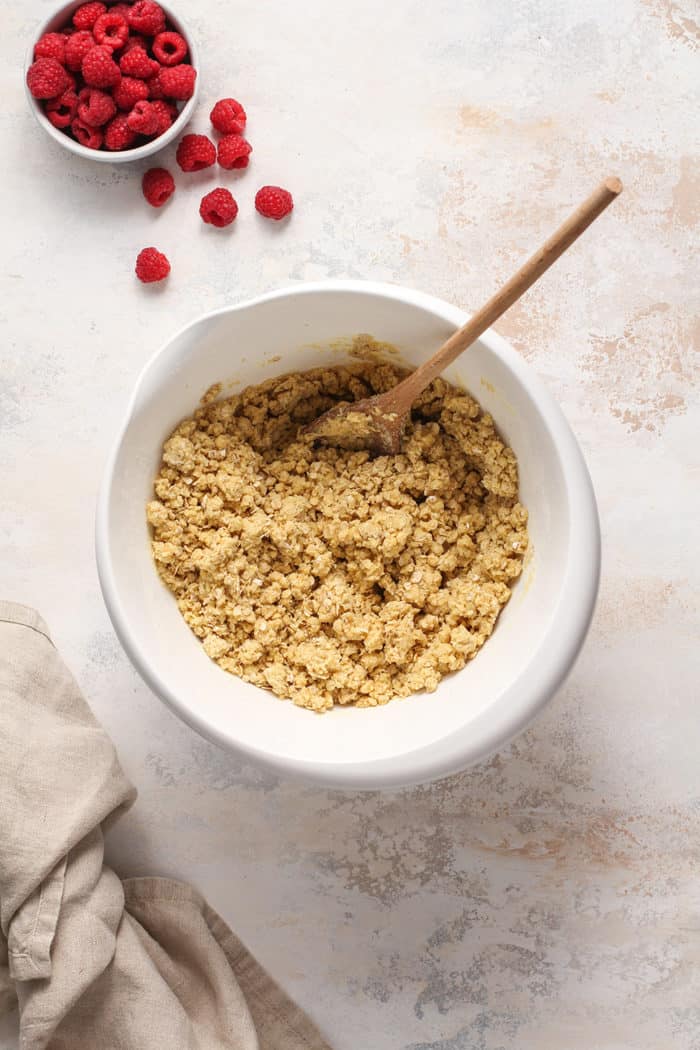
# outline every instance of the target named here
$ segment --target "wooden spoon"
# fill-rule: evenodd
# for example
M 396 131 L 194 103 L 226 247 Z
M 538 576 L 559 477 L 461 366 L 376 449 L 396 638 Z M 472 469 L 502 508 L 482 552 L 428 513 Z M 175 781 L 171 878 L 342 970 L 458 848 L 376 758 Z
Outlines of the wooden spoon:
M 304 433 L 325 443 L 348 449 L 366 449 L 377 455 L 397 454 L 401 448 L 401 438 L 413 403 L 427 386 L 532 286 L 621 192 L 622 184 L 617 177 L 609 177 L 581 204 L 541 247 L 485 305 L 461 328 L 454 333 L 431 358 L 389 391 L 354 403 L 342 403 L 333 407 L 304 429 Z

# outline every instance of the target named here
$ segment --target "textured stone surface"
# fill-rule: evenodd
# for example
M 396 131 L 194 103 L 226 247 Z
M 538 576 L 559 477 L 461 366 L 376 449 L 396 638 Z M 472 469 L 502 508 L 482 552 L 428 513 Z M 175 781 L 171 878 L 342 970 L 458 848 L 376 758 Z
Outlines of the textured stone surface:
M 31 34 L 25 7 L 1 0 L 3 190 L 0 562 L 4 596 L 39 606 L 140 789 L 140 801 L 111 837 L 111 859 L 125 873 L 162 872 L 192 879 L 343 1050 L 647 1050 L 700 1048 L 698 513 L 698 282 L 690 264 L 699 222 L 697 5 L 685 0 L 435 2 L 267 3 L 234 9 L 224 0 L 198 1 L 191 24 L 208 49 L 199 130 L 205 128 L 206 103 L 229 92 L 245 101 L 254 151 L 248 172 L 226 178 L 242 210 L 228 233 L 203 227 L 196 207 L 213 174 L 181 177 L 175 199 L 159 214 L 142 204 L 135 169 L 80 163 L 49 142 L 32 122 L 22 94 L 19 57 Z M 498 327 L 548 382 L 582 441 L 598 493 L 605 538 L 601 601 L 586 649 L 566 686 L 532 729 L 487 764 L 443 783 L 387 796 L 330 793 L 277 781 L 205 744 L 167 713 L 131 670 L 113 635 L 99 595 L 92 548 L 93 507 L 102 464 L 139 368 L 154 349 L 196 314 L 291 281 L 341 276 L 396 280 L 474 308 L 602 174 L 620 174 L 626 193 L 586 237 Z M 253 213 L 254 192 L 264 182 L 279 182 L 293 190 L 298 205 L 288 228 L 267 225 Z M 131 275 L 136 252 L 151 243 L 168 252 L 174 269 L 167 288 L 139 288 Z

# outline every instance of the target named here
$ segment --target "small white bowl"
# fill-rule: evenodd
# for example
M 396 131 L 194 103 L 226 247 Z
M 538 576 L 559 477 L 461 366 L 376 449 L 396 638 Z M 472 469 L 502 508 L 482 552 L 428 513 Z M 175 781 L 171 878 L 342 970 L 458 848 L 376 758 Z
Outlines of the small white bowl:
M 106 605 L 125 651 L 150 687 L 184 720 L 209 739 L 284 776 L 296 775 L 321 785 L 357 789 L 374 789 L 432 780 L 456 772 L 488 756 L 521 731 L 553 695 L 573 665 L 586 635 L 596 598 L 600 564 L 600 535 L 595 499 L 583 456 L 561 411 L 527 363 L 501 337 L 489 331 L 445 373 L 447 378 L 470 389 L 492 416 L 519 460 L 522 503 L 528 508 L 532 546 L 524 572 L 491 637 L 472 663 L 442 680 L 435 693 L 397 700 L 377 709 L 337 708 L 319 717 L 222 671 L 206 654 L 155 571 L 144 507 L 151 497 L 164 441 L 178 422 L 192 412 L 204 390 L 217 381 L 236 380 L 240 387 L 274 375 L 346 359 L 333 345 L 339 338 L 365 332 L 398 346 L 407 364 L 420 365 L 467 316 L 462 310 L 424 294 L 395 286 L 351 281 L 294 286 L 211 314 L 185 328 L 148 362 L 139 379 L 103 479 L 97 511 L 96 540 L 98 570 Z
M 24 72 L 25 92 L 31 109 L 42 128 L 60 145 L 75 155 L 101 163 L 121 163 L 141 160 L 158 152 L 183 133 L 193 114 L 199 92 L 201 77 L 201 66 L 197 47 L 182 21 L 167 4 L 159 2 L 174 30 L 181 34 L 188 44 L 190 61 L 197 72 L 193 95 L 185 104 L 171 127 L 160 136 L 136 148 L 121 151 L 93 150 L 82 145 L 62 130 L 55 127 L 46 117 L 40 100 L 35 99 L 29 91 L 26 80 L 27 72 L 33 61 L 34 46 L 44 33 L 59 31 L 70 22 L 73 14 L 86 0 L 74 0 L 61 7 L 38 28 L 27 51 Z

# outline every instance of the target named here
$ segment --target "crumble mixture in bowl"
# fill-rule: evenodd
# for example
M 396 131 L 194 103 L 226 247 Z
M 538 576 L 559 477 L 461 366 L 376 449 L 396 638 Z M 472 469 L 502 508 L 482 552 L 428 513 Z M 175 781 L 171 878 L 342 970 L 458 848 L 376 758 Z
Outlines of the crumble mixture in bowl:
M 338 401 L 354 401 L 391 388 L 406 374 L 399 366 L 372 358 L 376 346 L 366 337 L 356 340 L 357 363 L 278 376 L 219 401 L 220 388 L 214 386 L 191 417 L 182 421 L 165 443 L 153 499 L 146 508 L 157 570 L 207 654 L 226 671 L 318 713 L 338 705 L 374 706 L 418 692 L 434 690 L 445 674 L 462 669 L 488 639 L 521 571 L 528 543 L 526 510 L 519 502 L 516 457 L 499 436 L 492 419 L 469 394 L 438 378 L 415 404 L 400 455 L 391 457 L 317 446 L 299 430 Z
M 202 579 L 186 564 L 196 548 L 206 551 L 186 519 L 216 480 L 223 459 L 211 457 L 199 490 L 194 473 L 163 464 L 163 445 L 183 421 L 192 418 L 200 395 L 221 380 L 227 385 L 212 395 L 223 404 L 230 393 L 330 364 L 362 365 L 351 353 L 347 334 L 366 331 L 401 350 L 389 359 L 415 369 L 468 318 L 460 308 L 417 290 L 372 282 L 343 280 L 298 284 L 208 313 L 177 332 L 151 357 L 140 374 L 105 466 L 96 515 L 96 558 L 101 588 L 115 631 L 144 683 L 184 723 L 240 761 L 266 771 L 260 775 L 299 779 L 326 788 L 381 790 L 438 779 L 483 761 L 524 729 L 549 701 L 571 669 L 584 642 L 597 594 L 600 563 L 600 534 L 593 490 L 580 448 L 562 412 L 526 360 L 494 331 L 487 331 L 443 376 L 449 383 L 472 392 L 499 428 L 497 434 L 517 457 L 519 499 L 527 510 L 528 545 L 522 571 L 488 641 L 461 670 L 443 675 L 434 694 L 416 693 L 400 701 L 369 707 L 337 703 L 321 718 L 292 702 L 282 703 L 271 690 L 222 670 L 187 623 L 154 563 L 152 542 L 174 543 L 171 573 L 182 550 L 181 577 L 185 588 L 200 586 L 213 594 L 207 633 L 225 640 L 230 622 L 219 612 L 232 601 L 224 586 Z M 181 504 L 169 507 L 160 495 L 165 520 L 180 526 L 167 539 L 148 526 L 145 509 L 154 499 L 154 479 L 163 471 L 174 471 L 166 485 L 185 482 Z M 476 472 L 491 485 L 490 463 L 468 451 Z M 226 509 L 240 518 L 253 516 L 231 499 Z M 333 557 L 343 537 L 328 530 Z M 316 635 L 329 638 L 340 613 Z M 262 463 L 273 459 L 269 446 L 260 453 Z M 355 541 L 345 533 L 344 552 Z M 429 501 L 415 496 L 418 511 Z M 312 459 L 327 468 L 321 452 Z M 217 536 L 217 516 L 208 529 Z M 483 482 L 479 500 L 490 495 Z M 205 762 L 219 760 L 207 749 Z M 206 418 L 215 404 L 202 405 Z M 476 437 L 484 433 L 477 416 Z M 246 637 L 256 634 L 248 621 Z M 304 601 L 287 602 L 293 610 Z

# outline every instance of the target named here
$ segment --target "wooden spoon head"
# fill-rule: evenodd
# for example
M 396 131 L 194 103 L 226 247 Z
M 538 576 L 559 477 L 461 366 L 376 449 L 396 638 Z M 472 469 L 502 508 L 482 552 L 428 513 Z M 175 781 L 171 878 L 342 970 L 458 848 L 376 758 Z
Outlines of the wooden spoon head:
M 366 450 L 373 455 L 395 455 L 401 451 L 401 439 L 407 416 L 384 409 L 380 395 L 352 403 L 340 403 L 329 410 L 312 423 L 302 429 L 302 433 L 325 444 L 353 451 Z

